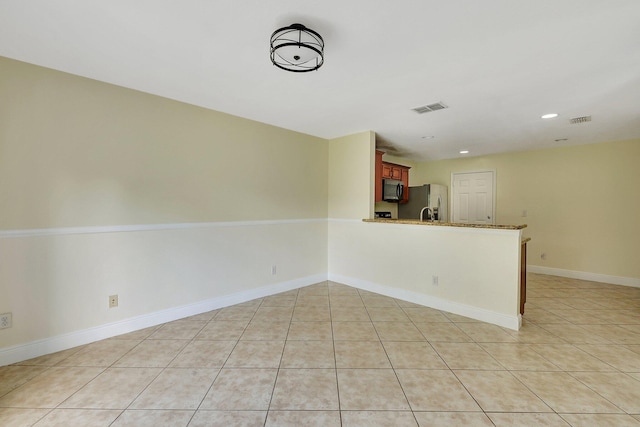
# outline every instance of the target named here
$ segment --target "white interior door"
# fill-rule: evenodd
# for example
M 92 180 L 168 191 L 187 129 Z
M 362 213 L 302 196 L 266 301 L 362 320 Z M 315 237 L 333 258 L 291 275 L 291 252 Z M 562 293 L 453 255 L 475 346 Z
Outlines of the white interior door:
M 494 171 L 485 171 L 483 172 L 457 173 L 452 173 L 452 222 L 476 224 L 494 224 L 494 199 L 495 177 Z

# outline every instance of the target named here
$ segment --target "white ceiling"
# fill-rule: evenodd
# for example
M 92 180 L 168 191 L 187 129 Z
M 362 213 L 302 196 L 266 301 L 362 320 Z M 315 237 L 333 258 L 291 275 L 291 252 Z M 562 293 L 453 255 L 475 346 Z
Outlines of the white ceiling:
M 422 161 L 458 157 L 463 148 L 473 155 L 640 138 L 640 0 L 450 0 L 320 0 L 107 0 L 0 0 L 0 55 L 217 110 L 324 138 L 333 138 L 367 130 L 376 131 L 379 143 L 392 153 Z M 274 67 L 269 61 L 269 37 L 276 28 L 299 22 L 319 32 L 325 40 L 325 64 L 317 72 L 292 74 Z M 410 109 L 441 100 L 449 109 L 419 115 Z M 588 124 L 570 125 L 569 118 L 588 115 L 594 118 Z M 540 115 L 551 112 L 560 113 L 557 119 L 541 120 Z

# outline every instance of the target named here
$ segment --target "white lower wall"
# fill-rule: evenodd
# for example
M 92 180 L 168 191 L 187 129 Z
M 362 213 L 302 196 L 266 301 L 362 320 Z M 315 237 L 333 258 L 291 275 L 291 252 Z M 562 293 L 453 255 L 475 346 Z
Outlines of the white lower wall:
M 0 232 L 0 313 L 13 312 L 13 328 L 0 330 L 0 366 L 29 358 L 259 297 L 318 282 L 327 279 L 327 219 L 198 224 L 173 224 Z M 119 307 L 108 309 L 108 295 L 119 295 Z M 276 265 L 276 275 L 272 274 L 272 265 Z
M 350 285 L 418 303 L 517 330 L 520 326 L 519 303 L 519 273 L 521 234 L 520 230 L 503 230 L 380 223 L 367 223 L 357 220 L 329 220 L 329 278 Z M 438 276 L 438 286 L 433 286 L 433 276 Z

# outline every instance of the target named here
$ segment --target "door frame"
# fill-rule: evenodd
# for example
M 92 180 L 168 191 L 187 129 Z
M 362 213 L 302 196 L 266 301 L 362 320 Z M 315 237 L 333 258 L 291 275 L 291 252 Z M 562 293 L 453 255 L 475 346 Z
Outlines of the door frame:
M 455 208 L 454 204 L 455 200 L 454 193 L 455 189 L 454 184 L 454 180 L 457 175 L 469 174 L 478 173 L 485 173 L 489 172 L 492 173 L 492 185 L 493 197 L 491 209 L 492 209 L 491 222 L 494 226 L 496 224 L 496 220 L 497 184 L 496 186 L 497 178 L 497 169 L 483 169 L 481 170 L 473 170 L 465 171 L 451 172 L 451 176 L 450 185 L 451 190 L 449 206 L 450 210 L 449 213 L 452 223 L 454 218 Z

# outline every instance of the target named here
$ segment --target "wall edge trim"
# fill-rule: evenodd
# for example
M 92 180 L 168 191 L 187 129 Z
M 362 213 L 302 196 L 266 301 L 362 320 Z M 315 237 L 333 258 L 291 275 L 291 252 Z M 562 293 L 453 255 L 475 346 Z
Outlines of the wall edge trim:
M 88 234 L 131 232 L 169 230 L 199 229 L 206 228 L 235 227 L 289 224 L 323 222 L 327 222 L 327 218 L 312 218 L 310 219 L 259 220 L 255 221 L 230 221 L 208 222 L 180 223 L 141 224 L 123 225 L 93 226 L 69 227 L 63 227 L 30 229 L 0 230 L 0 239 L 28 237 L 56 236 L 63 235 Z

